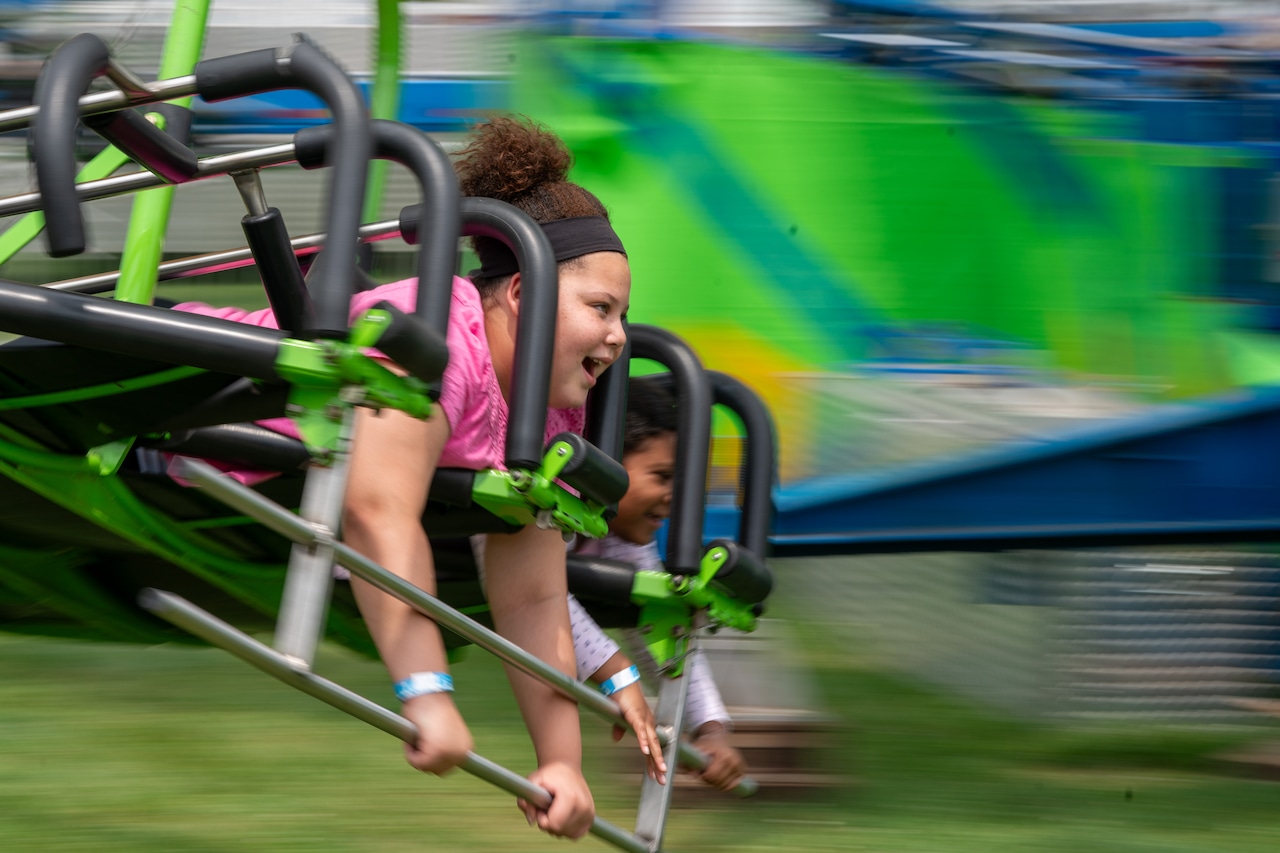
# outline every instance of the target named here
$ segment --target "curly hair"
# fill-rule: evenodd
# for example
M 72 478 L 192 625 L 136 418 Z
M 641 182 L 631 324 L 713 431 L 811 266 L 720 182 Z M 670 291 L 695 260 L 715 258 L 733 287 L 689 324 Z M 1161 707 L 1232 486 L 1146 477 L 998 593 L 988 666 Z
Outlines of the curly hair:
M 607 209 L 594 194 L 567 179 L 573 160 L 571 152 L 562 140 L 548 128 L 526 117 L 496 117 L 475 127 L 472 141 L 458 153 L 455 163 L 463 196 L 492 198 L 512 204 L 540 223 L 580 216 L 596 216 L 609 219 Z M 506 249 L 494 238 L 472 237 L 472 246 L 482 260 Z M 485 279 L 472 279 L 482 296 L 488 295 L 509 275 Z M 561 263 L 561 267 L 575 263 L 575 259 Z

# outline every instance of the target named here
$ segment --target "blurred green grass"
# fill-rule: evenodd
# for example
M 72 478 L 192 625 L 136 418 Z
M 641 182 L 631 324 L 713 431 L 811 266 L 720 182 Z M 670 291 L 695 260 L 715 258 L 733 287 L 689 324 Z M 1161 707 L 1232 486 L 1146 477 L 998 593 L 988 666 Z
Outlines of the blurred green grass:
M 269 679 L 218 650 L 78 643 L 0 636 L 0 851 L 516 851 L 564 848 L 526 826 L 509 797 L 459 772 L 440 780 L 409 770 L 392 739 Z M 828 742 L 823 761 L 853 783 L 800 796 L 763 795 L 753 801 L 698 796 L 696 807 L 676 807 L 669 821 L 667 848 L 674 851 L 1100 851 L 1163 853 L 1280 850 L 1280 785 L 1220 775 L 1212 757 L 1218 750 L 1275 732 L 1161 730 L 1069 731 L 1007 719 L 868 669 L 852 654 L 833 654 L 816 631 L 796 623 L 801 655 L 811 664 L 826 708 L 845 724 Z M 498 664 L 474 650 L 455 669 L 459 702 L 475 733 L 478 752 L 527 773 L 533 757 Z M 616 778 L 613 752 L 594 751 L 588 771 L 602 816 L 630 829 L 638 788 Z M 381 665 L 326 647 L 317 666 L 319 672 L 380 701 L 391 701 Z M 588 746 L 609 744 L 608 728 L 594 719 L 583 720 Z M 590 838 L 583 849 L 606 849 Z

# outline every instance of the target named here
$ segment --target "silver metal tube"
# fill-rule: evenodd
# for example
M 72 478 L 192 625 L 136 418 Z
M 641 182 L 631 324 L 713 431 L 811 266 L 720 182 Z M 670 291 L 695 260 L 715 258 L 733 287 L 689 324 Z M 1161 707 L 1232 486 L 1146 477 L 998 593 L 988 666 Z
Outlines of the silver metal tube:
M 354 427 L 355 409 L 348 408 L 344 413 L 336 448 L 332 448 L 333 460 L 330 466 L 311 465 L 307 471 L 299 514 L 320 537 L 308 544 L 295 543 L 292 547 L 276 627 L 273 645 L 281 653 L 308 667 L 312 666 L 316 649 L 322 637 L 333 581 L 333 540 L 340 525 L 349 468 L 351 437 Z
M 407 743 L 417 743 L 418 730 L 411 721 L 337 684 L 296 666 L 290 659 L 178 596 L 165 591 L 146 589 L 140 595 L 140 605 L 149 611 L 213 645 L 223 649 L 277 679 Z M 471 752 L 459 768 L 541 808 L 549 807 L 552 797 L 546 790 L 502 766 Z M 631 853 L 651 853 L 650 848 L 628 833 L 596 816 L 589 833 Z
M 258 170 L 253 169 L 245 169 L 232 172 L 230 174 L 240 195 L 248 213 L 254 216 L 258 216 L 266 213 L 268 206 Z
M 340 543 L 334 545 L 335 560 L 372 585 L 414 607 L 438 623 L 529 675 L 538 678 L 613 724 L 630 728 L 615 702 L 558 670 L 492 631 L 478 624 L 460 612 Z M 315 540 L 315 529 L 293 513 L 221 473 L 207 463 L 184 457 L 174 459 L 173 470 L 176 475 L 208 490 L 211 495 L 237 510 L 259 521 L 292 541 L 307 544 Z M 695 770 L 704 769 L 708 763 L 706 755 L 677 737 L 680 762 Z M 745 779 L 734 791 L 743 797 L 754 794 L 759 787 L 754 780 Z M 669 739 L 659 731 L 659 740 L 666 747 Z
M 191 74 L 145 84 L 145 93 L 131 94 L 119 90 L 95 93 L 82 96 L 79 101 L 81 115 L 89 115 L 179 98 L 197 93 L 196 77 Z M 40 110 L 35 105 L 0 112 L 0 132 L 26 127 Z
M 123 65 L 111 60 L 106 68 L 105 76 L 127 95 L 136 98 L 145 98 L 151 94 L 147 83 Z
M 188 181 L 202 180 L 223 175 L 235 170 L 253 169 L 288 164 L 296 160 L 292 142 L 248 151 L 213 156 L 200 160 L 198 170 Z M 81 202 L 110 197 L 171 184 L 158 176 L 146 170 L 78 184 L 77 193 Z M 39 192 L 29 192 L 0 199 L 0 217 L 40 210 L 44 204 Z
M 254 266 L 256 262 L 248 246 L 234 249 L 198 255 L 165 262 L 158 267 L 157 281 L 171 281 L 226 270 Z M 109 289 L 117 283 L 121 275 L 118 270 L 40 285 L 50 289 L 80 292 L 96 292 Z M 358 233 L 362 242 L 375 242 L 400 236 L 398 220 L 363 225 Z M 317 253 L 323 246 L 327 236 L 322 232 L 291 239 L 291 244 L 296 255 L 306 256 Z
M 660 783 L 646 775 L 642 781 L 640 802 L 637 814 L 635 834 L 647 842 L 651 851 L 657 851 L 661 848 L 673 793 L 675 772 L 668 774 L 665 783 Z M 668 729 L 674 733 L 682 732 L 688 691 L 688 677 L 683 674 L 677 678 L 662 680 L 655 719 L 659 730 Z M 664 748 L 664 755 L 669 767 L 675 767 L 677 750 L 671 743 Z

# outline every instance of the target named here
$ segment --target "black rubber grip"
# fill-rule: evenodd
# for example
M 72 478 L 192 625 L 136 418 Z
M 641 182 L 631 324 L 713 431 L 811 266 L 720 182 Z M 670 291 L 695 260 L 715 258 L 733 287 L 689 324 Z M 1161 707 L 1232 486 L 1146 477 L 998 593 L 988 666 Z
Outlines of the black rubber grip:
M 709 548 L 724 548 L 728 553 L 727 558 L 712 580 L 713 584 L 739 600 L 747 603 L 756 604 L 764 601 L 772 591 L 773 585 L 772 572 L 758 556 L 731 540 L 717 539 L 710 543 Z
M 399 215 L 399 227 L 402 240 L 409 245 L 417 245 L 419 240 L 419 226 L 422 215 L 423 205 L 419 203 L 406 206 L 402 209 Z M 295 135 L 295 147 L 297 138 Z
M 448 361 L 449 352 L 445 340 L 418 318 L 404 313 L 390 302 L 382 301 L 374 307 L 388 312 L 392 318 L 390 326 L 384 331 L 377 344 L 378 349 L 414 376 L 429 384 L 441 378 Z
M 142 443 L 147 446 L 180 454 L 218 460 L 222 462 L 273 471 L 290 471 L 304 469 L 310 461 L 310 456 L 303 443 L 296 439 L 250 423 L 238 423 L 202 427 L 173 434 L 167 439 Z
M 4 329 L 13 333 L 218 372 L 267 380 L 279 379 L 276 362 L 284 333 L 278 330 L 256 327 L 223 319 L 13 283 L 0 280 L 0 313 L 4 318 Z
M 151 172 L 173 183 L 181 183 L 191 178 L 198 170 L 198 159 L 194 152 L 149 121 L 137 110 L 127 109 L 114 112 L 84 117 L 84 123 L 113 145 Z
M 104 41 L 93 34 L 80 34 L 60 45 L 44 63 L 35 83 L 33 103 L 39 110 L 31 122 L 28 139 L 29 155 L 34 163 L 37 184 L 45 217 L 48 254 L 54 257 L 65 257 L 84 253 L 87 240 L 84 221 L 76 189 L 75 132 L 79 117 L 79 100 L 93 79 L 106 72 L 110 53 Z
M 631 604 L 631 595 L 635 580 L 636 569 L 628 563 L 598 557 L 569 554 L 566 559 L 567 578 L 569 590 L 575 597 L 617 606 Z
M 572 456 L 560 475 L 560 479 L 578 491 L 582 496 L 599 504 L 608 505 L 618 502 L 630 486 L 626 470 L 621 463 L 609 456 L 577 434 L 565 432 L 557 435 L 550 441 L 549 446 L 559 442 L 569 444 L 572 449 Z
M 477 472 L 470 469 L 440 468 L 436 470 L 429 488 L 428 498 L 430 502 L 442 504 L 465 509 L 473 506 L 472 493 Z
M 287 64 L 279 62 L 279 49 L 267 48 L 248 52 L 203 60 L 196 65 L 194 70 L 197 90 L 202 99 L 209 103 L 281 88 L 289 79 Z
M 298 130 L 293 137 L 294 154 L 296 161 L 303 169 L 310 170 L 321 168 L 327 165 L 326 161 L 329 143 L 332 136 L 332 128 L 328 125 L 319 125 Z
M 242 228 L 279 328 L 294 336 L 311 327 L 313 319 L 313 306 L 285 224 L 279 210 L 273 207 L 261 214 L 242 217 Z

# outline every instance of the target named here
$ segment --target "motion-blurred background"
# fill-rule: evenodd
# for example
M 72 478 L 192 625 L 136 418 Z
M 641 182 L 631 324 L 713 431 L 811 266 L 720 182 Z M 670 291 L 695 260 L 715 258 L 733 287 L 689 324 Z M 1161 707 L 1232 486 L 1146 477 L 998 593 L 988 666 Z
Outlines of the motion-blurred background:
M 667 326 L 694 344 L 707 366 L 741 377 L 771 405 L 781 446 L 775 604 L 760 638 L 712 639 L 710 648 L 730 702 L 759 724 L 751 761 L 780 780 L 756 805 L 696 796 L 671 819 L 672 850 L 1275 850 L 1280 842 L 1280 788 L 1280 750 L 1268 746 L 1280 706 L 1280 584 L 1275 453 L 1280 359 L 1280 7 L 1262 2 L 1104 0 L 489 2 L 402 2 L 409 25 L 400 117 L 454 147 L 478 117 L 511 110 L 545 121 L 574 148 L 577 178 L 610 204 L 634 266 L 633 320 Z M 123 648 L 5 637 L 0 647 L 0 849 L 27 850 L 514 850 L 555 843 L 524 832 L 507 802 L 470 781 L 420 782 L 396 767 L 395 746 L 208 651 Z M 25 104 L 43 56 L 76 32 L 95 31 L 143 78 L 154 77 L 171 3 L 11 2 L 0 5 L 0 100 Z M 302 29 L 359 78 L 369 78 L 375 10 L 348 1 L 214 2 L 205 57 L 277 45 Z M 291 91 L 196 108 L 195 145 L 203 152 L 270 141 L 325 118 L 310 96 Z M 230 182 L 201 182 L 177 192 L 166 257 L 239 246 L 241 203 Z M 34 244 L 4 263 L 2 276 L 44 282 L 117 267 L 130 201 L 91 205 L 89 255 L 53 265 Z M 468 662 L 480 750 L 522 758 L 523 734 L 493 665 Z M 297 168 L 266 171 L 267 194 L 301 233 L 320 229 L 320 183 Z M 164 284 L 160 295 L 248 303 L 257 286 L 232 273 L 209 285 Z M 717 424 L 712 503 L 731 502 L 738 441 L 730 421 Z M 0 184 L 8 194 L 29 189 L 24 140 L 0 140 Z M 332 664 L 378 696 L 381 669 L 334 653 Z M 409 272 L 409 254 L 379 242 L 375 267 L 383 277 Z M 606 780 L 598 794 L 623 824 L 632 790 Z M 387 220 L 415 198 L 392 180 L 382 206 Z M 596 757 L 607 780 L 615 753 Z

